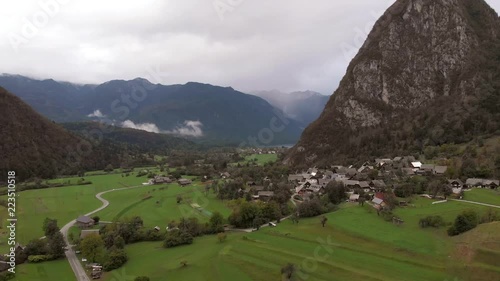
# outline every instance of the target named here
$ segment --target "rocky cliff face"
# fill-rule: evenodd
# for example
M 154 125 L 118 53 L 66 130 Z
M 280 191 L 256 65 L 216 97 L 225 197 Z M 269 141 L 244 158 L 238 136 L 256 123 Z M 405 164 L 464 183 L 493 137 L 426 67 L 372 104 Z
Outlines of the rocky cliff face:
M 377 22 L 364 45 L 348 67 L 347 72 L 319 119 L 306 129 L 300 141 L 291 151 L 286 161 L 295 165 L 339 163 L 361 159 L 371 156 L 390 156 L 394 154 L 420 151 L 424 145 L 466 141 L 478 135 L 498 133 L 500 117 L 494 107 L 499 106 L 500 22 L 497 14 L 482 0 L 398 0 Z

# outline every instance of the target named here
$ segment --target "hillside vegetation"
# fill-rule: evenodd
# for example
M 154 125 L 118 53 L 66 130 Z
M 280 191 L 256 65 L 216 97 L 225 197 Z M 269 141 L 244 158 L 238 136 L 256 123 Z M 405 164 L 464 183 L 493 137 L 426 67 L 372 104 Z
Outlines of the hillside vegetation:
M 420 1 L 401 0 L 397 2 L 379 19 L 364 45 L 348 67 L 347 72 L 319 119 L 308 127 L 287 158 L 287 162 L 297 165 L 328 164 L 361 161 L 379 156 L 393 156 L 424 152 L 425 146 L 436 146 L 453 143 L 466 143 L 478 137 L 489 138 L 500 134 L 500 24 L 498 16 L 484 0 Z

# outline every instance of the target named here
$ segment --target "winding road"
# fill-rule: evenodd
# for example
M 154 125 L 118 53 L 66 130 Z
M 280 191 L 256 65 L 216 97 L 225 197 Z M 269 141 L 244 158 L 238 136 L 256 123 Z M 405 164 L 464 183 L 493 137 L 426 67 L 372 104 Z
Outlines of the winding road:
M 77 281 L 90 281 L 90 279 L 86 273 L 84 268 L 80 262 L 76 254 L 71 248 L 72 246 L 69 241 L 68 236 L 69 229 L 76 223 L 76 219 L 63 226 L 60 231 L 63 235 L 66 245 L 68 249 L 65 253 L 67 258 L 74 273 Z M 136 186 L 121 188 L 113 189 L 96 194 L 95 197 L 103 203 L 103 205 L 97 209 L 96 209 L 84 215 L 86 216 L 90 216 L 108 207 L 110 202 L 102 197 L 102 195 L 112 192 L 126 190 L 142 187 L 145 185 Z M 252 228 L 248 229 L 238 230 L 240 231 L 247 232 L 251 232 L 256 231 Z M 292 216 L 288 216 L 281 219 L 281 220 L 285 220 L 290 218 Z M 291 200 L 294 205 L 297 205 L 294 201 L 292 196 Z M 269 224 L 265 224 L 260 227 L 267 227 Z
M 68 249 L 65 253 L 67 258 L 74 273 L 77 281 L 90 281 L 90 279 L 86 273 L 83 267 L 75 253 L 71 248 L 71 245 L 68 238 L 68 232 L 71 227 L 76 223 L 76 219 L 63 226 L 60 230 L 64 237 L 65 242 Z M 84 215 L 89 216 L 94 214 L 108 207 L 110 202 L 102 198 L 102 195 L 112 192 L 119 191 L 141 187 L 144 185 L 139 186 L 135 186 L 123 188 L 114 189 L 98 193 L 94 196 L 104 204 L 97 209 L 96 209 Z

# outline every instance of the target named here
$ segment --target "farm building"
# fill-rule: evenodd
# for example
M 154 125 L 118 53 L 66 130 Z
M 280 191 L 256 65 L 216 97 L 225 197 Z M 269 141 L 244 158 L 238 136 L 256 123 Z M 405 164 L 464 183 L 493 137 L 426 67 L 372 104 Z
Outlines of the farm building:
M 87 216 L 81 216 L 76 219 L 76 225 L 81 228 L 88 228 L 93 226 L 94 224 L 94 220 L 91 218 Z
M 179 185 L 184 186 L 186 186 L 192 184 L 192 181 L 189 179 L 179 179 L 178 181 Z
M 350 194 L 349 201 L 352 202 L 358 202 L 360 197 L 360 195 L 358 194 L 352 194 L 351 196 Z

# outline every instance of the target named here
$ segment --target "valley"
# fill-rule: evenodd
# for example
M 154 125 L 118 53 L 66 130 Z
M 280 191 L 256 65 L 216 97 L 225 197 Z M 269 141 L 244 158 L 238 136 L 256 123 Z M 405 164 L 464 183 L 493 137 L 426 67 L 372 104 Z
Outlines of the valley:
M 63 6 L 56 0 L 34 4 L 2 1 L 0 11 L 7 11 L 2 28 L 12 44 L 0 44 L 0 110 L 0 252 L 0 281 L 215 281 L 500 281 L 500 29 L 499 4 L 491 0 L 459 0 L 327 1 L 306 2 L 200 1 L 79 1 Z M 16 18 L 41 20 L 22 23 L 19 30 Z

